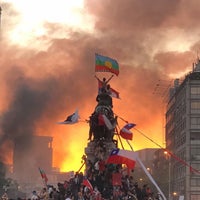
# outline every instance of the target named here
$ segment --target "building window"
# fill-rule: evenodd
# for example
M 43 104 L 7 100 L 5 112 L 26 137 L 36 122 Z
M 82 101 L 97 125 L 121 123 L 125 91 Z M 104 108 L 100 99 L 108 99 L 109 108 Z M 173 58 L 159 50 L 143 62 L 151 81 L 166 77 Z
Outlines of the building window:
M 190 135 L 190 141 L 191 145 L 200 145 L 200 132 L 192 132 Z
M 191 148 L 191 159 L 194 160 L 200 160 L 200 148 L 195 147 L 197 148 Z
M 194 169 L 199 170 L 200 170 L 200 164 L 198 163 L 192 163 L 191 165 Z
M 191 89 L 191 97 L 199 97 L 200 95 L 200 87 L 199 86 L 197 87 L 192 86 Z
M 200 132 L 192 132 L 190 135 L 190 139 L 193 140 L 200 140 Z
M 192 178 L 191 181 L 191 186 L 200 186 L 200 180 L 196 178 Z
M 192 114 L 199 113 L 200 113 L 200 101 L 191 101 L 191 112 Z
M 200 127 L 200 117 L 192 117 L 191 120 L 191 129 L 199 129 Z
M 191 196 L 191 200 L 200 200 L 200 194 L 192 194 Z

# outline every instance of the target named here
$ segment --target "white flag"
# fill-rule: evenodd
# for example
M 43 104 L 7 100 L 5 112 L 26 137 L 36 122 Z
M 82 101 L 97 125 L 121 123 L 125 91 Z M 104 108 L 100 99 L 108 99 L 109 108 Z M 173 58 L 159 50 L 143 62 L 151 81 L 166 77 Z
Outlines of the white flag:
M 77 123 L 79 118 L 78 111 L 77 109 L 75 112 L 67 117 L 65 121 L 61 122 L 58 122 L 58 124 L 72 124 Z

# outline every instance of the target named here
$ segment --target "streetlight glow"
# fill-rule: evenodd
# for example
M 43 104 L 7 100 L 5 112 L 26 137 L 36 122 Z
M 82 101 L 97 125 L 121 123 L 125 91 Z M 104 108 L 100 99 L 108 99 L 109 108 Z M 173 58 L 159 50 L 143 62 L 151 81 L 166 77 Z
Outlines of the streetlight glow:
M 173 192 L 173 196 L 177 196 L 177 192 Z

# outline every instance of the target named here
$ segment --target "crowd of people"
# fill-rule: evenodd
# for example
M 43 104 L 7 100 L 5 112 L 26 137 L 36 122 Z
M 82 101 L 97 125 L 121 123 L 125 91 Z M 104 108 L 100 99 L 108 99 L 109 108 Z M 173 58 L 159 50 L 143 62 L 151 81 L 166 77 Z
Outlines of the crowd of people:
M 24 198 L 19 198 L 16 200 L 76 200 L 161 200 L 160 194 L 154 194 L 151 190 L 147 183 L 141 186 L 134 180 L 133 176 L 125 175 L 121 175 L 121 173 L 115 173 L 116 177 L 112 176 L 112 182 L 108 181 L 101 180 L 96 177 L 93 179 L 84 177 L 82 172 L 78 173 L 78 171 L 71 179 L 62 183 L 59 182 L 56 186 L 51 185 L 47 185 L 38 191 L 33 190 L 31 196 Z M 1 196 L 1 200 L 13 200 L 5 193 Z
M 101 185 L 101 189 L 98 188 L 97 185 L 93 185 L 92 190 L 85 182 L 82 173 L 79 173 L 69 180 L 62 183 L 58 183 L 57 188 L 53 186 L 44 187 L 40 192 L 33 191 L 32 198 L 31 196 L 30 200 L 154 200 L 159 199 L 159 196 L 154 194 L 148 186 L 147 183 L 141 187 L 135 182 L 133 181 L 133 177 L 127 175 L 122 178 L 121 185 L 114 185 L 111 187 L 108 185 Z

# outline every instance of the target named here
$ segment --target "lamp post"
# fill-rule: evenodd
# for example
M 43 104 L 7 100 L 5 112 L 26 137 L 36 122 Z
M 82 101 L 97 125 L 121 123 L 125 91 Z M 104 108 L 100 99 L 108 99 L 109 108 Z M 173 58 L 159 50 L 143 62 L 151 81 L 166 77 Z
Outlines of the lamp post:
M 171 200 L 171 157 L 169 154 L 169 171 L 168 169 L 169 173 L 169 186 L 168 184 L 169 190 L 168 188 L 169 192 L 169 200 Z
M 178 195 L 178 193 L 174 191 L 173 194 L 173 200 L 175 198 L 176 199 Z
M 167 151 L 164 151 L 164 154 L 167 156 L 168 160 L 168 199 L 171 200 L 171 157 Z
M 146 168 L 149 173 L 152 174 L 152 172 L 151 168 L 148 167 Z

